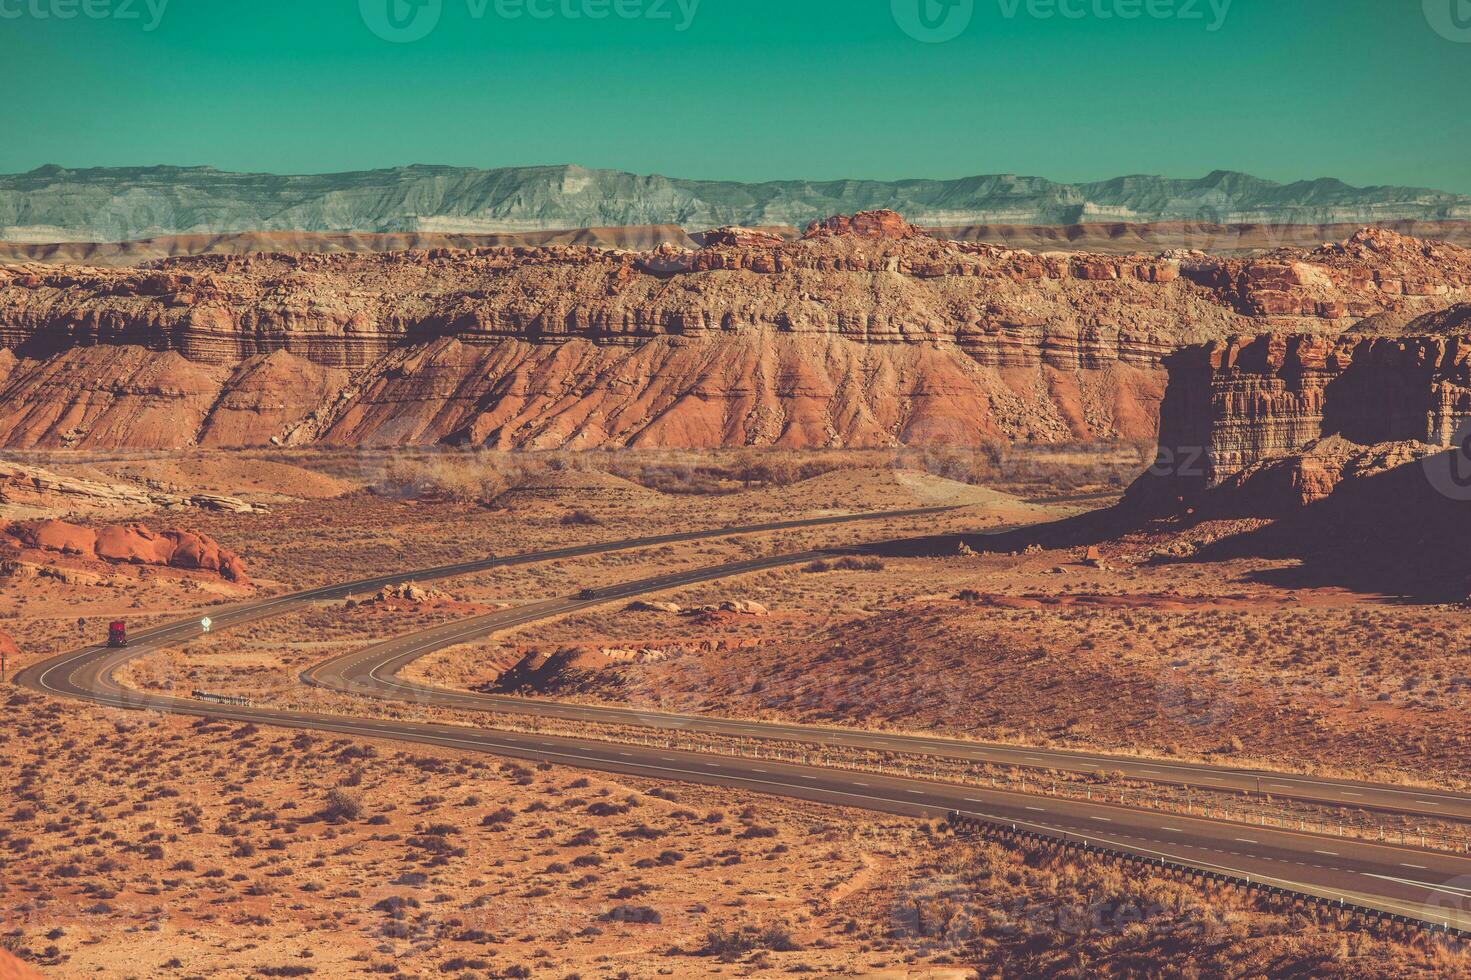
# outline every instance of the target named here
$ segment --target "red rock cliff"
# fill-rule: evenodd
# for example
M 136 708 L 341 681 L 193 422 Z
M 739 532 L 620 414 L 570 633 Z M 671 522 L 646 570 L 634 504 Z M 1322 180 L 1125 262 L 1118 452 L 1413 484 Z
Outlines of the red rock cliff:
M 1151 477 L 1141 482 L 1136 493 L 1188 497 L 1235 478 L 1267 461 L 1303 453 L 1322 440 L 1337 439 L 1336 445 L 1366 447 L 1408 442 L 1430 449 L 1449 446 L 1471 419 L 1471 333 L 1444 330 L 1463 325 L 1471 311 L 1468 307 L 1449 310 L 1409 325 L 1404 336 L 1386 337 L 1351 331 L 1335 338 L 1300 334 L 1265 334 L 1188 347 L 1168 358 L 1169 382 L 1161 413 L 1160 455 Z M 1296 496 L 1305 501 L 1322 495 L 1335 480 L 1312 472 L 1326 464 L 1326 457 L 1295 464 Z
M 160 261 L 139 269 L 0 266 L 0 349 L 0 415 L 0 445 L 77 447 L 296 444 L 394 444 L 454 439 L 512 448 L 761 444 L 882 446 L 915 441 L 1138 439 L 1153 437 L 1165 379 L 1162 359 L 1181 344 L 1260 332 L 1266 325 L 1321 336 L 1365 316 L 1408 318 L 1444 308 L 1471 288 L 1471 251 L 1375 231 L 1317 250 L 1279 250 L 1259 260 L 1225 260 L 1194 252 L 1149 256 L 1044 255 L 980 244 L 943 241 L 917 231 L 890 212 L 824 221 L 799 242 L 733 229 L 708 236 L 706 247 L 633 253 L 577 247 L 522 247 L 365 254 L 211 255 Z

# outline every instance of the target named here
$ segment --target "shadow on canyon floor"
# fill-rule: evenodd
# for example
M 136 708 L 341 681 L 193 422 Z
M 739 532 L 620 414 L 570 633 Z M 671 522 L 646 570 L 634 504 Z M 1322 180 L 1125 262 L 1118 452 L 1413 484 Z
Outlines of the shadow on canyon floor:
M 1291 567 L 1266 570 L 1248 576 L 1249 580 L 1285 589 L 1336 587 L 1397 598 L 1409 602 L 1465 602 L 1471 582 L 1471 480 L 1457 480 L 1454 466 L 1463 460 L 1459 452 L 1448 452 L 1367 477 L 1345 480 L 1326 498 L 1275 516 L 1271 523 L 1209 543 L 1182 561 L 1210 562 L 1252 557 L 1299 562 Z M 1232 508 L 1230 499 L 1202 506 L 1202 519 L 1269 516 L 1256 509 Z
M 1247 573 L 1242 581 L 1283 589 L 1339 588 L 1411 603 L 1463 603 L 1471 592 L 1471 468 L 1460 453 L 1449 452 L 1370 476 L 1344 480 L 1329 497 L 1289 509 L 1251 493 L 1210 491 L 1185 515 L 1168 516 L 1145 504 L 1159 495 L 1132 492 L 1120 504 L 1057 521 L 995 533 L 933 535 L 864 549 L 890 557 L 945 556 L 969 549 L 978 552 L 1018 552 L 1035 545 L 1050 549 L 1080 549 L 1134 535 L 1188 539 L 1195 530 L 1240 521 L 1244 526 L 1180 555 L 1159 554 L 1149 560 L 1152 565 L 1185 565 L 1255 559 L 1295 564 Z M 1456 477 L 1457 462 L 1467 471 L 1463 480 Z

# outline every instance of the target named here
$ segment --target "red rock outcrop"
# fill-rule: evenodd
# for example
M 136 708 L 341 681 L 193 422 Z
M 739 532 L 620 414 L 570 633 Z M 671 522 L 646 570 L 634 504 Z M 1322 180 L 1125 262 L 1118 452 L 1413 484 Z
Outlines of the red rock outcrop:
M 839 215 L 809 223 L 803 236 L 809 239 L 835 235 L 848 235 L 865 238 L 905 240 L 926 234 L 909 223 L 897 212 L 890 210 L 861 211 L 852 215 Z
M 42 975 L 3 950 L 0 950 L 0 980 L 42 980 Z
M 1261 260 L 1222 259 L 1195 252 L 1156 256 L 1042 255 L 984 244 L 944 241 L 917 231 L 891 212 L 825 221 L 802 241 L 729 228 L 696 250 L 669 246 L 638 254 L 572 246 L 454 249 L 374 254 L 211 255 L 164 260 L 136 270 L 30 266 L 0 267 L 0 342 L 22 356 L 0 355 L 0 446 L 89 448 L 260 445 L 268 442 L 370 445 L 461 439 L 508 448 L 761 444 L 882 446 L 929 438 L 1041 441 L 1151 438 L 1164 386 L 1163 358 L 1181 345 L 1272 330 L 1333 336 L 1360 317 L 1407 321 L 1471 295 L 1471 250 L 1374 231 L 1317 250 L 1277 250 Z
M 207 535 L 181 530 L 154 531 L 141 524 L 111 525 L 94 529 L 57 520 L 15 523 L 0 528 L 0 545 L 17 551 L 34 550 L 75 558 L 117 564 L 151 565 L 212 572 L 228 581 L 245 586 L 251 584 L 244 564 L 238 556 L 222 548 Z
M 731 226 L 716 229 L 703 233 L 700 237 L 700 244 L 705 248 L 725 247 L 732 248 L 775 247 L 787 240 L 786 236 L 764 230 Z
M 1348 474 L 1376 471 L 1435 453 L 1463 438 L 1471 416 L 1471 331 L 1460 332 L 1467 318 L 1459 307 L 1411 322 L 1403 336 L 1389 337 L 1351 331 L 1335 338 L 1298 334 L 1265 334 L 1188 347 L 1169 358 L 1170 380 L 1161 411 L 1160 453 L 1153 470 L 1131 491 L 1136 498 L 1189 499 L 1222 484 L 1298 506 L 1328 496 Z

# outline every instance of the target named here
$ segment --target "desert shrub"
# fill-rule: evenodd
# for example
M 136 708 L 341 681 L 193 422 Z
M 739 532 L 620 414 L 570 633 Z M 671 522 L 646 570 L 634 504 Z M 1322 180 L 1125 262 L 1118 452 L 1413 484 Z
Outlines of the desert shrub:
M 732 961 L 746 954 L 759 949 L 781 952 L 793 951 L 800 948 L 793 940 L 790 929 L 785 923 L 779 922 L 756 927 L 746 926 L 733 930 L 720 923 L 707 931 L 705 945 L 699 950 L 700 954 L 715 956 L 724 961 Z
M 756 825 L 754 824 L 747 827 L 738 837 L 751 839 L 760 838 L 770 838 L 778 836 L 779 832 L 775 827 Z
M 334 787 L 327 792 L 323 815 L 328 819 L 336 821 L 356 820 L 361 817 L 363 810 L 362 802 L 358 796 L 340 787 Z
M 803 571 L 811 573 L 821 573 L 835 570 L 858 571 L 882 571 L 886 567 L 882 559 L 872 556 L 856 556 L 848 555 L 835 560 L 817 559 L 803 566 Z
M 565 526 L 601 526 L 602 521 L 594 515 L 583 509 L 576 509 L 563 516 L 561 523 Z
M 586 810 L 590 815 L 602 817 L 619 815 L 625 813 L 631 808 L 627 805 L 603 801 L 598 801 L 589 805 Z
M 493 502 L 511 486 L 515 475 L 507 460 L 499 454 L 478 452 L 470 453 L 431 452 L 419 457 L 399 456 L 388 461 L 381 477 L 370 490 L 383 495 L 398 497 L 436 497 L 457 501 Z

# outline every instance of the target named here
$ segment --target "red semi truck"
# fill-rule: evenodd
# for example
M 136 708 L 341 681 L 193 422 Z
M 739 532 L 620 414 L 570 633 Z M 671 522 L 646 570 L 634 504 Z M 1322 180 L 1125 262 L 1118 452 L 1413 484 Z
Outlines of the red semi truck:
M 108 647 L 118 648 L 127 647 L 128 641 L 125 622 L 121 621 L 114 621 L 109 624 L 108 641 Z

